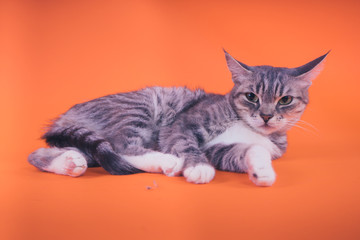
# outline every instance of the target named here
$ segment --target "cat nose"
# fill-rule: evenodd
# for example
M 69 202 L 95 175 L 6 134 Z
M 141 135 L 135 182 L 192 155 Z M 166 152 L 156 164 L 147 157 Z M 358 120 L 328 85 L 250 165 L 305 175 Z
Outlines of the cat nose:
M 275 115 L 271 114 L 262 114 L 261 112 L 260 116 L 264 121 L 266 123 Z

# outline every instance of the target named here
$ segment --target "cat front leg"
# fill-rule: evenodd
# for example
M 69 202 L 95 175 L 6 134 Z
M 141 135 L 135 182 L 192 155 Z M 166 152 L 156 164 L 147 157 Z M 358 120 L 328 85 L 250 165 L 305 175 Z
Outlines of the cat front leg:
M 181 145 L 181 140 L 179 140 L 178 144 L 172 147 L 173 154 L 177 155 L 184 160 L 183 169 L 182 173 L 188 182 L 198 184 L 203 184 L 208 183 L 214 178 L 215 174 L 215 170 L 213 166 L 209 162 L 205 155 L 195 146 L 191 146 L 191 137 L 185 142 Z M 180 138 L 183 139 L 185 138 Z
M 252 145 L 246 152 L 245 159 L 245 163 L 247 167 L 247 171 L 250 179 L 253 182 L 258 186 L 271 186 L 275 182 L 276 176 L 275 172 L 273 169 L 271 161 L 271 155 L 269 151 L 263 147 L 258 145 Z
M 215 170 L 212 166 L 207 163 L 203 163 L 199 164 L 199 162 L 197 165 L 191 166 L 186 167 L 183 171 L 183 174 L 187 181 L 193 183 L 199 184 L 208 183 L 214 178 L 215 174 Z
M 187 181 L 192 183 L 201 184 L 208 183 L 214 178 L 215 174 L 215 170 L 213 166 L 209 162 L 204 153 L 199 149 L 197 140 L 191 134 L 181 133 L 177 132 L 177 133 L 170 135 L 168 139 L 163 142 L 167 143 L 162 146 L 162 151 L 176 156 L 184 160 L 183 168 L 182 172 Z
M 250 180 L 259 186 L 270 186 L 274 183 L 276 176 L 271 164 L 271 156 L 268 150 L 258 145 L 251 145 L 236 143 L 234 144 L 216 144 L 210 147 L 205 150 L 206 156 L 215 167 L 220 170 L 227 171 L 243 173 L 248 173 Z
M 241 173 L 247 173 L 247 166 L 245 163 L 245 155 L 247 150 L 250 146 L 243 144 L 223 144 L 219 143 L 205 149 L 204 151 L 211 164 L 217 169 L 224 171 L 227 171 Z

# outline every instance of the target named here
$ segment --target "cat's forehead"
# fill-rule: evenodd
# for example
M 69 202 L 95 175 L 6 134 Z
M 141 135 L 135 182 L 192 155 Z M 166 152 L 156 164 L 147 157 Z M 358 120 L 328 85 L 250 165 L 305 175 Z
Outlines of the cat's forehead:
M 273 82 L 278 80 L 284 83 L 288 80 L 289 80 L 290 76 L 287 73 L 288 69 L 286 68 L 274 67 L 264 65 L 266 66 L 258 66 L 252 67 L 253 77 L 255 81 L 266 81 Z
M 298 93 L 301 89 L 297 85 L 295 80 L 294 82 L 294 78 L 287 73 L 288 69 L 287 68 L 283 68 L 268 66 L 256 66 L 251 69 L 253 74 L 250 81 L 246 84 L 246 88 L 250 91 L 255 93 L 265 98 L 274 99 L 277 97 L 290 94 L 291 95 L 298 95 Z

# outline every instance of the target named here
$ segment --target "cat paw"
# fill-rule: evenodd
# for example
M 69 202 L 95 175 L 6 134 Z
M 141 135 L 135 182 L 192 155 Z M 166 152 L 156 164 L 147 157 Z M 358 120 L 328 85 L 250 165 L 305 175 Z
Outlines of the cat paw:
M 271 156 L 269 152 L 264 148 L 260 146 L 255 145 L 248 150 L 246 154 L 245 160 L 248 170 L 250 180 L 258 186 L 271 186 L 275 182 L 276 176 L 271 164 Z
M 51 163 L 45 170 L 51 172 L 53 172 L 57 174 L 66 175 L 74 177 L 82 176 L 80 175 L 84 174 L 87 168 L 87 162 L 85 158 L 79 153 L 75 151 L 71 150 L 70 150 L 63 153 L 59 156 L 54 159 Z
M 164 154 L 164 160 L 163 160 L 161 165 L 161 169 L 163 173 L 164 174 L 171 177 L 175 176 L 179 176 L 181 173 L 181 172 L 183 165 L 183 159 L 182 159 L 170 154 Z
M 248 172 L 250 180 L 258 186 L 268 187 L 273 185 L 276 179 L 276 175 L 272 167 L 268 167 L 270 168 L 253 169 Z
M 207 164 L 200 164 L 186 168 L 183 172 L 183 174 L 187 181 L 192 183 L 201 184 L 207 183 L 211 181 L 214 178 L 215 174 L 215 170 L 211 165 Z
M 132 165 L 137 168 L 146 172 L 157 173 L 162 173 L 168 176 L 177 176 L 181 174 L 183 163 L 183 159 L 177 157 L 171 154 L 167 154 L 159 152 L 153 152 L 147 153 L 143 155 L 134 156 L 124 155 L 121 156 Z

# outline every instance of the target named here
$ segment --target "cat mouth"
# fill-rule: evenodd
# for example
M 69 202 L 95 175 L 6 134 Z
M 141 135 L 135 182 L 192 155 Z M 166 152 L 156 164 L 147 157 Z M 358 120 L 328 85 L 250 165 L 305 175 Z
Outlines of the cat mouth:
M 269 125 L 269 124 L 266 123 L 260 126 L 260 128 L 261 130 L 268 133 L 269 132 L 273 132 L 277 129 L 274 127 Z
M 275 127 L 270 126 L 268 123 L 264 123 L 261 127 L 265 129 L 272 129 Z

